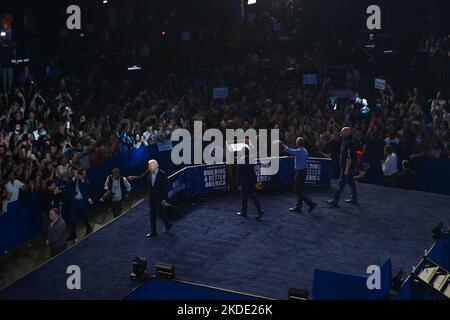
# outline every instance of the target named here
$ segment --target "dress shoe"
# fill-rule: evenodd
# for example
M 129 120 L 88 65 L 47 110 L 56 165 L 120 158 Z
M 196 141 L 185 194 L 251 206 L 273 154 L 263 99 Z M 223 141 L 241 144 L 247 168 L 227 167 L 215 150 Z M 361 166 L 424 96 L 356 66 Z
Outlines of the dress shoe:
M 164 232 L 165 233 L 169 233 L 170 229 L 172 228 L 172 224 L 169 224 L 166 228 Z
M 73 241 L 76 242 L 77 240 L 77 238 L 75 237 L 71 237 L 66 240 L 69 242 Z
M 247 218 L 247 214 L 243 214 L 242 212 L 236 212 L 237 215 L 242 217 Z
M 348 203 L 357 205 L 358 204 L 357 200 L 354 200 L 351 198 L 347 199 L 346 198 L 345 202 Z
M 301 213 L 301 211 L 302 211 L 300 207 L 292 207 L 294 208 L 289 208 L 290 211 L 294 213 Z
M 151 237 L 155 237 L 158 235 L 155 233 L 150 233 L 146 234 L 147 239 L 148 238 Z
M 310 213 L 314 210 L 317 205 L 317 203 L 313 203 L 309 208 L 308 212 L 310 212 Z
M 260 210 L 256 215 L 256 219 L 259 220 L 260 220 L 265 213 L 263 210 Z
M 328 200 L 327 203 L 330 207 L 334 208 L 338 206 L 338 204 L 336 200 L 334 199 L 330 199 L 332 200 Z
M 88 229 L 87 227 L 86 234 L 87 235 L 88 235 L 92 233 L 92 229 L 89 227 Z

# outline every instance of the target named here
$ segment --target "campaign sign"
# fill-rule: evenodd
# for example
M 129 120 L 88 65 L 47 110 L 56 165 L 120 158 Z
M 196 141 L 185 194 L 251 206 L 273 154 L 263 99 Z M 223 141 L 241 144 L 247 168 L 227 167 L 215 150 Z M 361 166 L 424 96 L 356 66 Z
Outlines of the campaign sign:
M 181 35 L 181 39 L 184 41 L 189 41 L 191 40 L 191 36 L 190 32 L 183 32 L 179 35 Z
M 220 88 L 214 88 L 213 91 L 213 98 L 216 99 L 224 99 L 228 98 L 229 94 L 228 87 L 222 87 Z
M 165 140 L 165 141 L 161 143 L 159 142 L 157 143 L 158 151 L 160 152 L 165 151 L 169 151 L 173 149 L 173 145 L 171 140 Z
M 309 85 L 314 85 L 314 86 L 318 85 L 318 81 L 317 74 L 304 74 L 303 77 L 303 84 L 304 86 Z
M 374 85 L 375 89 L 381 90 L 385 90 L 386 84 L 386 80 L 382 79 L 375 79 L 375 81 Z

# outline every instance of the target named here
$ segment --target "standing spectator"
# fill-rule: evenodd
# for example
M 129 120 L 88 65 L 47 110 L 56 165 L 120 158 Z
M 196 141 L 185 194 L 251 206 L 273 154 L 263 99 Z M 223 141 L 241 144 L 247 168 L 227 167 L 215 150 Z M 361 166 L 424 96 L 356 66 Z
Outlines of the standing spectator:
M 54 208 L 60 208 L 60 199 L 62 192 L 53 180 L 48 180 L 46 183 L 46 189 L 42 193 L 42 209 L 43 213 L 42 222 L 42 228 L 44 231 L 43 235 L 44 240 L 48 238 L 46 232 L 49 226 L 50 221 L 48 213 Z
M 62 157 L 58 160 L 58 164 L 56 168 L 56 175 L 57 179 L 61 182 L 66 182 L 70 177 L 71 171 L 71 167 L 67 159 L 68 158 Z
M 31 72 L 29 67 L 27 65 L 24 69 L 24 71 L 20 74 L 19 78 L 19 82 L 22 87 L 28 88 L 33 83 L 34 79 L 34 77 Z
M 422 134 L 418 134 L 415 142 L 413 148 L 410 158 L 411 163 L 411 167 L 415 170 L 419 169 L 422 165 L 424 160 L 426 148 L 424 139 Z
M 410 162 L 407 160 L 403 160 L 402 165 L 403 170 L 402 172 L 398 174 L 398 187 L 403 189 L 410 190 L 417 190 L 417 175 L 410 167 Z
M 13 77 L 14 74 L 13 69 L 13 65 L 12 60 L 15 59 L 15 50 L 10 42 L 0 46 L 0 63 L 3 86 L 3 89 L 7 96 L 12 93 Z
M 67 246 L 66 239 L 66 225 L 64 220 L 60 216 L 60 210 L 56 208 L 52 208 L 49 213 L 50 223 L 47 234 L 48 236 L 47 244 L 49 245 L 50 249 L 50 253 L 51 257 L 53 257 L 65 250 Z
M 382 170 L 384 176 L 383 185 L 385 186 L 394 187 L 398 186 L 397 185 L 398 161 L 396 153 L 395 154 L 392 145 L 385 145 L 384 150 L 385 160 L 381 160 Z
M 20 192 L 21 189 L 25 189 L 25 184 L 22 182 L 16 179 L 16 177 L 14 173 L 10 173 L 8 181 L 5 185 L 6 192 L 8 193 L 8 203 L 14 202 L 18 200 L 19 200 L 19 196 Z

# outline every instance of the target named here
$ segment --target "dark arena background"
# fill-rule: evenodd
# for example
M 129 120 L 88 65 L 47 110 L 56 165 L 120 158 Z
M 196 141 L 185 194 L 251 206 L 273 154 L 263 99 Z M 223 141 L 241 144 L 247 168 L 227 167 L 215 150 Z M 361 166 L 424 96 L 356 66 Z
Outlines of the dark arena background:
M 250 300 L 265 304 L 280 300 L 450 300 L 450 2 L 443 0 L 383 1 L 335 0 L 170 0 L 0 1 L 0 193 L 2 203 L 0 217 L 0 300 Z

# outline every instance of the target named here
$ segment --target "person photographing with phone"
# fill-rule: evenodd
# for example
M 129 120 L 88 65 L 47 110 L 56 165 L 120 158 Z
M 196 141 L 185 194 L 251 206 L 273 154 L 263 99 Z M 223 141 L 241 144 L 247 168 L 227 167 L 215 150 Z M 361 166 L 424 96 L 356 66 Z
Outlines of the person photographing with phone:
M 65 196 L 64 207 L 68 213 L 70 229 L 70 234 L 69 241 L 75 241 L 77 237 L 76 231 L 78 218 L 81 218 L 86 228 L 86 235 L 90 234 L 92 230 L 89 223 L 89 206 L 93 204 L 91 197 L 91 185 L 84 175 L 84 169 L 76 167 L 72 167 L 72 176 L 67 183 L 65 190 Z

